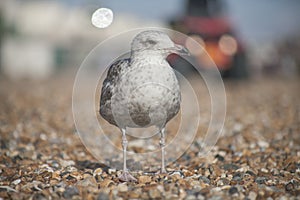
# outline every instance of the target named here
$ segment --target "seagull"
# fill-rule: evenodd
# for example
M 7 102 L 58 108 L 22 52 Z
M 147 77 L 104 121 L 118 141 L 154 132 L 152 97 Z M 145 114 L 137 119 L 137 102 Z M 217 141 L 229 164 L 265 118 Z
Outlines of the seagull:
M 126 165 L 126 154 L 128 143 L 126 136 L 126 128 L 144 128 L 152 126 L 156 126 L 159 130 L 160 138 L 159 144 L 161 149 L 161 168 L 159 173 L 166 173 L 164 156 L 165 152 L 165 125 L 180 111 L 181 96 L 179 84 L 173 69 L 166 60 L 167 56 L 173 53 L 181 55 L 189 55 L 188 50 L 184 47 L 173 42 L 165 32 L 153 30 L 147 30 L 136 35 L 132 41 L 131 46 L 131 54 L 129 58 L 117 60 L 110 66 L 102 86 L 100 101 L 100 115 L 111 124 L 116 126 L 121 130 L 122 136 L 123 162 L 123 173 L 118 177 L 120 181 L 126 182 L 133 181 L 137 181 L 130 173 Z

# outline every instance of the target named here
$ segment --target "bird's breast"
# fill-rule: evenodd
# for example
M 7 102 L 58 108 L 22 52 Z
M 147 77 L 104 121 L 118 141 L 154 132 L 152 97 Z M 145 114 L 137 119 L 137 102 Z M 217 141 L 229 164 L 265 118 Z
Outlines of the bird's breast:
M 180 93 L 178 81 L 174 72 L 172 68 L 167 64 L 161 66 L 159 65 L 147 65 L 143 67 L 139 68 L 127 69 L 129 70 L 124 73 L 121 78 L 120 84 L 122 85 L 120 92 L 131 99 L 138 99 L 142 102 L 148 102 L 153 104 L 159 100 L 161 105 L 164 98 L 167 101 Z
M 180 90 L 178 81 L 173 70 L 170 66 L 163 66 L 149 65 L 142 68 L 130 69 L 121 75 L 119 87 L 116 88 L 115 97 L 115 104 L 117 104 L 119 116 L 129 116 L 132 121 L 140 126 L 158 125 L 160 123 L 165 123 L 178 112 L 180 105 Z M 127 117 L 122 117 L 120 118 L 124 119 Z

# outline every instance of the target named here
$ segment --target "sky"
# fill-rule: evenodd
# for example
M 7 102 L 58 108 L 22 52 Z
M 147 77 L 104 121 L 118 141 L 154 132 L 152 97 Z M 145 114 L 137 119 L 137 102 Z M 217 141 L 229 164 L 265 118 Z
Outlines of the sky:
M 242 0 L 237 1 L 235 0 L 227 0 L 230 13 L 232 19 L 239 28 L 243 34 L 248 40 L 253 41 L 257 40 L 258 41 L 284 37 L 288 36 L 296 32 L 300 33 L 300 1 L 296 0 L 275 0 L 271 1 L 265 0 L 250 0 L 252 1 Z
M 252 42 L 258 42 L 266 40 L 271 40 L 288 36 L 296 31 L 300 31 L 300 0 L 250 0 L 223 0 L 227 4 L 228 14 L 243 38 L 247 41 Z M 115 15 L 122 14 L 128 14 L 149 20 L 162 20 L 167 21 L 177 16 L 182 16 L 186 2 L 185 0 L 125 0 L 63 0 L 70 5 L 77 6 L 81 6 L 91 4 L 95 6 L 111 8 Z

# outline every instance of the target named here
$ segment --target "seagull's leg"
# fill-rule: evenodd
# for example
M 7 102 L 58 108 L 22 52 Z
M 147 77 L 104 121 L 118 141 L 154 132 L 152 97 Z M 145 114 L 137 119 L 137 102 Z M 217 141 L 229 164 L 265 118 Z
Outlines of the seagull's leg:
M 122 141 L 123 157 L 123 169 L 124 173 L 126 171 L 128 171 L 126 163 L 127 161 L 126 153 L 127 149 L 128 143 L 126 136 L 126 132 L 123 128 L 122 131 Z
M 125 129 L 121 129 L 122 133 L 122 141 L 123 157 L 123 173 L 119 176 L 119 180 L 126 182 L 135 181 L 137 181 L 129 172 L 127 168 L 126 161 L 126 154 L 128 142 L 126 136 L 126 131 Z
M 160 173 L 167 173 L 166 169 L 165 168 L 165 127 L 163 127 L 160 131 L 160 142 L 159 142 L 161 149 L 161 166 Z

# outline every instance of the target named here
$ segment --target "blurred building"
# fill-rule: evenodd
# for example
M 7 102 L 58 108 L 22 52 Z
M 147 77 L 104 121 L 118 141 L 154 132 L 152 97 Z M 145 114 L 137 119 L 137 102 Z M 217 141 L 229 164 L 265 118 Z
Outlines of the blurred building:
M 0 0 L 0 72 L 10 77 L 44 78 L 49 76 L 59 69 L 69 67 L 78 68 L 88 53 L 99 43 L 109 37 L 134 28 L 149 27 L 168 27 L 167 22 L 184 16 L 187 0 L 166 0 L 163 6 L 160 0 L 147 1 L 143 0 L 105 0 L 101 1 L 93 0 L 87 1 L 79 0 Z M 269 73 L 280 68 L 287 74 L 293 74 L 299 63 L 294 49 L 298 49 L 296 41 L 299 41 L 299 26 L 297 26 L 300 16 L 299 11 L 300 5 L 299 1 L 293 0 L 287 4 L 285 2 L 277 1 L 271 4 L 266 1 L 255 0 L 251 1 L 218 0 L 222 3 L 227 4 L 228 16 L 234 27 L 233 32 L 246 41 L 246 49 L 250 59 L 250 69 L 255 74 Z M 91 25 L 90 19 L 93 12 L 103 5 L 115 11 L 113 24 L 105 29 L 97 29 Z M 107 51 L 113 52 L 118 51 L 118 45 L 113 45 Z M 214 53 L 218 51 L 212 50 L 211 54 L 218 58 Z M 291 33 L 295 33 L 295 37 L 291 38 Z M 284 69 L 280 66 L 291 66 Z M 238 42 L 240 38 L 234 37 Z M 235 41 L 231 39 L 225 41 Z M 217 2 L 213 0 L 208 2 Z
M 6 0 L 1 2 L 1 8 L 6 26 L 7 30 L 4 37 L 1 51 L 2 57 L 1 63 L 3 72 L 10 77 L 15 78 L 45 78 L 51 74 L 56 66 L 61 66 L 71 61 L 70 58 L 66 57 L 67 53 L 72 49 L 72 44 L 75 38 L 84 38 L 89 31 L 85 32 L 81 29 L 88 25 L 88 17 L 85 13 L 74 10 L 69 10 L 61 4 L 55 1 L 30 1 L 24 2 L 12 0 Z M 61 55 L 65 53 L 66 55 Z
M 257 76 L 272 75 L 277 75 L 289 77 L 294 77 L 300 75 L 300 32 L 295 32 L 295 35 L 283 38 L 280 40 L 275 40 L 271 42 L 269 41 L 253 43 L 249 46 L 248 56 L 250 61 L 250 66 L 252 67 L 252 71 L 253 75 Z
M 6 75 L 12 78 L 32 78 L 43 79 L 51 75 L 56 69 L 67 67 L 79 67 L 81 63 L 92 48 L 102 41 L 111 36 L 133 28 L 138 28 L 148 26 L 160 26 L 161 24 L 154 22 L 139 19 L 133 15 L 123 14 L 115 16 L 113 24 L 108 28 L 100 30 L 92 26 L 90 21 L 92 12 L 99 8 L 99 6 L 83 7 L 71 6 L 58 1 L 49 1 L 51 0 L 39 1 L 2 0 L 0 4 L 2 19 L 5 25 L 5 29 L 1 30 L 2 37 L 1 54 L 1 71 Z M 113 46 L 109 51 L 114 51 L 119 46 Z

